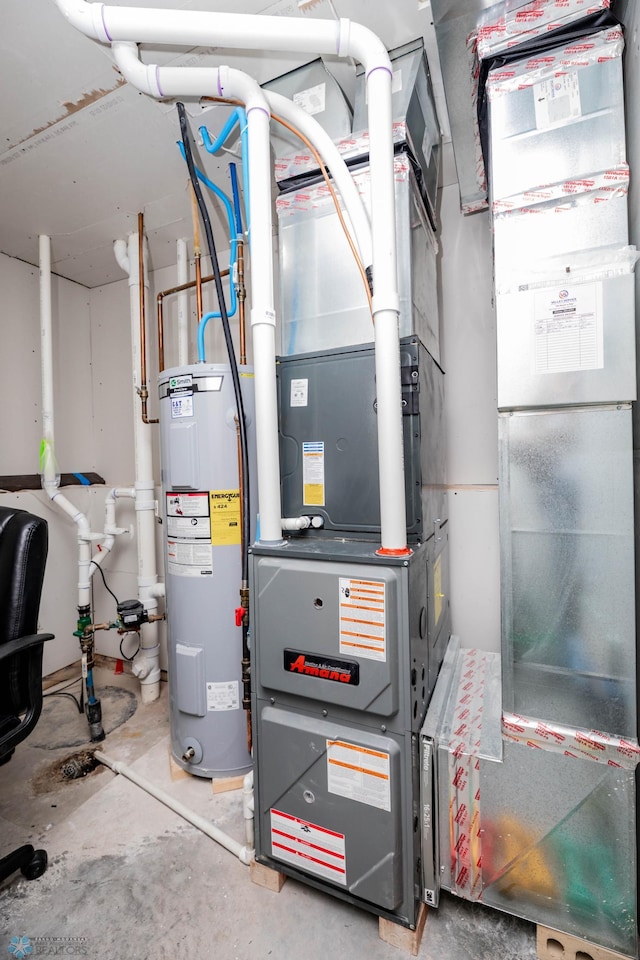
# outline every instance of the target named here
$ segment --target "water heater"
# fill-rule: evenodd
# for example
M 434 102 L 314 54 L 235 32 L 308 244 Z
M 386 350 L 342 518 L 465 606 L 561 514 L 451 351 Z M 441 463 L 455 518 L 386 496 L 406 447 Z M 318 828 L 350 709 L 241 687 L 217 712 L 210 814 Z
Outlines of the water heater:
M 205 777 L 238 776 L 251 768 L 241 681 L 242 631 L 236 624 L 235 610 L 240 604 L 242 506 L 237 411 L 230 369 L 226 364 L 200 363 L 162 371 L 159 380 L 163 509 L 169 673 L 171 749 L 176 762 L 190 773 Z M 240 373 L 249 444 L 250 490 L 255 486 L 255 453 L 253 369 L 241 366 Z

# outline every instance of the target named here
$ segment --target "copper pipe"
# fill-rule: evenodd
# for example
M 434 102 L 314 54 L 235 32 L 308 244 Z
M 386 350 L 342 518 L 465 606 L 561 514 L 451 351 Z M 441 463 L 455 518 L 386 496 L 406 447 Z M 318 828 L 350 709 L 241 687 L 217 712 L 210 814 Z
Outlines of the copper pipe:
M 141 401 L 141 410 L 142 420 L 145 424 L 158 423 L 159 419 L 149 419 L 147 409 L 148 391 L 147 387 L 146 354 L 146 328 L 145 305 L 144 262 L 144 216 L 141 211 L 138 215 L 138 233 L 139 309 L 140 337 L 140 376 L 141 382 L 138 391 Z
M 157 327 L 159 370 L 161 373 L 164 369 L 164 330 L 163 303 L 164 297 L 173 294 L 196 287 L 197 281 L 193 280 L 177 286 L 172 287 L 158 293 L 157 298 Z M 201 278 L 201 284 L 209 283 L 215 279 L 213 275 Z M 229 269 L 221 270 L 221 276 L 225 277 L 229 275 Z
M 196 309 L 198 323 L 202 319 L 203 313 L 202 275 L 201 272 L 201 254 L 199 252 L 195 254 L 195 265 L 196 279 L 195 283 L 196 287 Z
M 246 291 L 244 269 L 244 242 L 239 239 L 237 243 L 237 272 L 238 290 L 237 292 L 238 304 L 240 350 L 240 358 L 239 362 L 241 366 L 246 365 L 246 330 L 245 311 Z

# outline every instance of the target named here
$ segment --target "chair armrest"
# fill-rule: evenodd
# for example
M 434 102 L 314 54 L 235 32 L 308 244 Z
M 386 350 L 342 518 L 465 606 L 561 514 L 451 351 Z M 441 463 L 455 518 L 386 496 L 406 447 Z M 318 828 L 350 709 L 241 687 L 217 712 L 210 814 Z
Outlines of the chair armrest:
M 54 638 L 54 635 L 48 633 L 44 634 L 29 635 L 12 640 L 0 645 L 0 661 L 18 653 L 24 652 L 29 649 Z

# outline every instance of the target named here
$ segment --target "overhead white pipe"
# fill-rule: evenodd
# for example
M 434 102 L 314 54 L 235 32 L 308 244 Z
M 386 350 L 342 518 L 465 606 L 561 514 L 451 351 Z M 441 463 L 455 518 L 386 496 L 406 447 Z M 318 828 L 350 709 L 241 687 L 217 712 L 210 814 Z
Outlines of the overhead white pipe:
M 177 320 L 178 336 L 178 362 L 179 366 L 187 365 L 189 361 L 189 293 L 186 289 L 178 293 L 177 304 L 178 316 Z M 188 242 L 180 237 L 177 241 L 177 279 L 178 285 L 186 284 L 189 280 Z
M 249 865 L 254 856 L 254 850 L 240 843 L 229 836 L 204 817 L 191 810 L 185 805 L 123 763 L 114 760 L 100 751 L 96 751 L 94 755 L 99 762 L 110 768 L 113 772 L 126 778 L 159 801 L 227 850 L 240 860 L 244 865 Z
M 157 570 L 155 537 L 157 508 L 153 473 L 152 436 L 149 426 L 142 421 L 138 389 L 141 351 L 140 328 L 140 282 L 148 288 L 146 240 L 144 246 L 143 277 L 139 276 L 138 233 L 132 233 L 127 241 L 119 240 L 114 243 L 114 254 L 119 265 L 128 275 L 130 302 L 133 404 L 134 413 L 135 501 L 137 545 L 137 576 L 138 598 L 149 614 L 156 614 L 158 609 Z M 160 696 L 159 632 L 158 621 L 142 624 L 140 631 L 140 648 L 131 669 L 140 682 L 142 704 L 151 703 Z
M 407 554 L 401 406 L 400 364 L 395 233 L 395 212 L 391 110 L 391 87 L 392 71 L 389 57 L 380 39 L 362 25 L 343 19 L 332 21 L 190 11 L 116 7 L 79 0 L 54 0 L 70 22 L 87 35 L 102 42 L 125 41 L 180 44 L 334 54 L 362 62 L 366 74 L 370 146 L 371 192 L 376 202 L 372 204 L 374 311 L 378 415 L 377 419 L 378 437 L 382 553 Z M 272 502 L 264 505 L 260 496 L 261 524 L 264 510 L 268 507 L 267 523 L 270 540 L 275 516 Z M 266 295 L 252 311 L 252 324 L 269 325 L 265 319 L 253 319 L 265 310 Z M 275 373 L 275 365 L 267 361 L 263 374 Z M 257 385 L 260 356 L 254 352 Z M 150 87 L 154 82 L 145 70 L 145 81 Z M 259 346 L 266 346 L 267 337 L 259 337 Z M 252 265 L 257 260 L 254 247 Z M 202 88 L 195 95 L 207 94 Z

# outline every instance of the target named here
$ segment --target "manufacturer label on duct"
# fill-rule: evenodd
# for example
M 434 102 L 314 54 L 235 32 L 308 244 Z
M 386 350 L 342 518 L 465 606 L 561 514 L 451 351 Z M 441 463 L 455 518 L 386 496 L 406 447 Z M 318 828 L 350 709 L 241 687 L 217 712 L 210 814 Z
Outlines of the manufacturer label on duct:
M 354 686 L 359 684 L 359 666 L 357 662 L 309 654 L 289 649 L 284 649 L 284 668 L 287 673 L 292 673 L 336 682 L 340 682 Z

